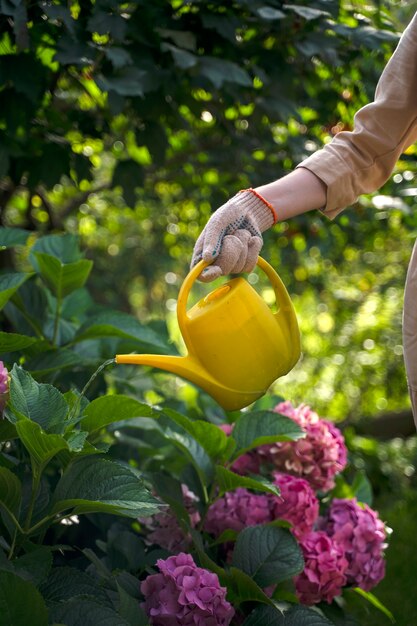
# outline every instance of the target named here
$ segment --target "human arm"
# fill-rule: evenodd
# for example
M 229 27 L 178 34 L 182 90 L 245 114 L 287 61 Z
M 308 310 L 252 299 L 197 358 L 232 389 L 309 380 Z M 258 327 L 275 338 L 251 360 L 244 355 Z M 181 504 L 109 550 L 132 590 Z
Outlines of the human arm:
M 262 244 L 262 232 L 271 227 L 274 223 L 314 209 L 321 209 L 331 220 L 362 193 L 369 193 L 379 188 L 389 177 L 401 153 L 417 139 L 417 17 L 415 16 L 403 34 L 397 48 L 383 72 L 377 86 L 374 101 L 359 110 L 355 116 L 353 132 L 339 132 L 329 144 L 305 160 L 289 175 L 254 190 L 263 198 L 246 206 L 241 195 L 235 196 L 214 213 L 197 241 L 193 254 L 192 265 L 202 258 L 208 261 L 215 260 L 202 276 L 202 280 L 211 280 L 222 274 L 251 270 L 256 262 L 255 252 L 260 251 Z M 250 232 L 241 227 L 243 216 L 246 224 L 255 223 L 256 228 Z M 277 217 L 273 221 L 268 205 Z

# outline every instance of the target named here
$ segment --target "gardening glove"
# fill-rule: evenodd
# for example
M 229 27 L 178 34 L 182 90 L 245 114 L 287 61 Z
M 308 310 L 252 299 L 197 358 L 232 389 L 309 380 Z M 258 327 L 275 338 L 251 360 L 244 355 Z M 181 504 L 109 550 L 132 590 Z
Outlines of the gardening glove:
M 204 282 L 209 282 L 223 275 L 252 271 L 256 264 L 258 256 L 263 244 L 262 233 L 269 228 L 278 220 L 273 206 L 252 189 L 247 189 L 239 192 L 215 212 L 209 220 L 197 240 L 194 249 L 191 264 L 191 268 L 202 259 L 206 261 L 216 261 L 204 269 L 198 279 Z

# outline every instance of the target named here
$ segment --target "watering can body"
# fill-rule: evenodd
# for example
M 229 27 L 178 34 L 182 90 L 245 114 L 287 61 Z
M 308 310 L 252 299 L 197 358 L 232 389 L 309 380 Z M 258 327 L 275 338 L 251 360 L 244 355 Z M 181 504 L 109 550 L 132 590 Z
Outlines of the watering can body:
M 300 357 L 300 336 L 294 308 L 285 287 L 274 269 L 263 259 L 259 257 L 258 264 L 266 273 L 273 286 L 279 309 L 275 314 L 250 284 L 242 277 L 233 278 L 204 297 L 188 311 L 186 307 L 189 293 L 193 283 L 207 263 L 202 261 L 193 268 L 183 283 L 177 302 L 178 323 L 189 355 L 182 357 L 134 354 L 116 356 L 116 362 L 148 365 L 171 372 L 185 378 L 205 390 L 226 410 L 237 410 L 247 406 L 263 395 L 273 382 L 290 371 Z

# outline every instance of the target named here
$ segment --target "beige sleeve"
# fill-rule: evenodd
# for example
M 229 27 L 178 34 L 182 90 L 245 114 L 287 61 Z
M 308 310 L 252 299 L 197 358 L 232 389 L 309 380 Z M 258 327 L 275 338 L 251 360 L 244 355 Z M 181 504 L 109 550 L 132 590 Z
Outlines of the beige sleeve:
M 373 192 L 386 182 L 402 152 L 417 140 L 417 12 L 404 32 L 396 49 L 384 70 L 377 85 L 374 101 L 360 109 L 354 117 L 354 128 L 352 132 L 341 131 L 324 148 L 319 150 L 298 165 L 311 171 L 319 177 L 327 186 L 327 201 L 323 212 L 332 219 L 347 206 L 355 202 L 360 194 Z

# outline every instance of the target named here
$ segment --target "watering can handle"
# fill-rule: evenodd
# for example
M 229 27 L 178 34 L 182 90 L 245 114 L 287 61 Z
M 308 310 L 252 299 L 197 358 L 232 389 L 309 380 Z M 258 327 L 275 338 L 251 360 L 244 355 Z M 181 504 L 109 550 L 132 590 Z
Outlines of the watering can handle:
M 287 290 L 284 284 L 272 266 L 261 257 L 258 257 L 257 263 L 259 266 L 265 273 L 273 286 L 278 309 L 276 317 L 281 316 L 285 318 L 289 329 L 289 335 L 292 339 L 292 350 L 294 358 L 294 364 L 298 360 L 300 349 L 300 333 L 294 308 Z
M 287 320 L 289 327 L 291 333 L 299 334 L 298 326 L 293 307 L 287 291 L 282 281 L 272 266 L 266 261 L 262 257 L 258 257 L 257 264 L 265 273 L 272 284 L 279 309 L 277 315 L 283 315 Z M 178 296 L 177 305 L 177 317 L 179 326 L 184 339 L 187 345 L 188 334 L 186 326 L 187 312 L 186 307 L 189 293 L 195 281 L 205 267 L 211 264 L 209 262 L 201 260 L 194 266 L 186 277 L 182 285 Z

